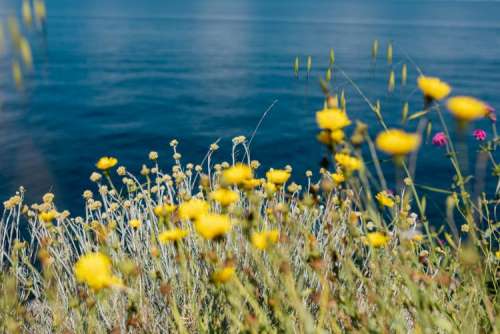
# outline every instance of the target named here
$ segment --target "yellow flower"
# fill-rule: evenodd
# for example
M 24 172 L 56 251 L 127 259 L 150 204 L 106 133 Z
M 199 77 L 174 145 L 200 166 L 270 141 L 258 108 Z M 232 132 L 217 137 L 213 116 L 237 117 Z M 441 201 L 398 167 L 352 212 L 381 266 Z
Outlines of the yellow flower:
M 339 143 L 343 141 L 345 137 L 345 135 L 344 131 L 340 130 L 336 130 L 331 132 L 331 138 L 335 143 Z
M 420 242 L 423 241 L 424 237 L 423 234 L 419 233 L 415 233 L 412 238 L 411 240 L 416 242 Z
M 269 248 L 269 247 L 277 242 L 279 238 L 279 231 L 277 230 L 269 230 L 271 231 L 255 232 L 251 235 L 251 242 L 254 247 L 260 250 L 265 250 Z
M 172 204 L 166 203 L 165 204 L 159 205 L 154 208 L 154 214 L 158 217 L 165 217 L 169 214 L 170 214 L 174 211 L 175 211 L 176 206 Z
M 163 232 L 158 235 L 158 240 L 161 241 L 159 242 L 164 244 L 173 241 L 178 241 L 184 238 L 188 235 L 189 232 L 187 230 L 176 228 L 169 230 Z
M 447 107 L 452 114 L 458 119 L 464 121 L 473 121 L 473 120 L 485 117 L 488 113 L 488 108 L 486 104 L 479 100 L 472 97 L 462 96 L 456 96 L 448 99 L 447 103 Z
M 367 244 L 371 246 L 376 248 L 385 246 L 388 242 L 389 241 L 389 237 L 383 233 L 379 232 L 371 232 L 366 235 L 366 240 Z
M 392 208 L 394 205 L 395 204 L 393 199 L 392 198 L 388 196 L 387 192 L 383 191 L 381 192 L 379 192 L 375 197 L 378 201 L 380 205 L 390 207 L 388 208 Z
M 225 267 L 216 271 L 212 274 L 212 280 L 216 283 L 225 283 L 229 281 L 234 277 L 235 273 L 235 267 L 233 266 L 225 266 Z
M 129 226 L 135 229 L 139 228 L 140 226 L 141 228 L 142 222 L 138 219 L 133 219 L 129 221 Z
M 111 260 L 105 255 L 99 252 L 89 253 L 81 256 L 74 266 L 74 272 L 77 281 L 85 283 L 91 288 L 96 291 L 105 288 L 113 286 L 120 287 L 123 285 L 121 281 L 118 277 L 112 275 L 112 269 Z
M 379 149 L 384 152 L 393 155 L 402 156 L 414 151 L 419 147 L 421 140 L 419 135 L 405 132 L 401 130 L 395 129 L 390 129 L 379 134 L 376 139 L 376 144 Z
M 204 238 L 210 240 L 219 237 L 223 235 L 231 230 L 232 226 L 229 216 L 225 215 L 215 214 L 211 214 L 207 213 L 202 215 L 197 218 L 195 225 L 196 231 Z
M 45 223 L 49 223 L 53 221 L 57 216 L 57 211 L 52 209 L 52 210 L 40 212 L 39 217 L 39 219 Z
M 272 194 L 276 192 L 277 190 L 276 185 L 274 183 L 266 182 L 264 185 L 265 190 L 268 194 Z
M 243 187 L 248 190 L 251 190 L 258 186 L 262 183 L 260 179 L 255 179 L 251 178 L 253 179 L 244 180 L 243 183 Z
M 324 109 L 320 111 L 316 112 L 316 120 L 319 128 L 323 129 L 327 129 L 333 131 L 341 129 L 351 124 L 351 122 L 348 117 L 346 113 L 340 109 L 336 108 L 330 109 Z
M 500 251 L 496 251 L 495 256 L 497 260 L 500 260 Z
M 328 145 L 330 144 L 332 140 L 331 136 L 330 131 L 322 130 L 324 131 L 320 131 L 316 138 L 317 138 L 318 141 L 326 145 Z
M 112 157 L 101 157 L 96 164 L 96 167 L 101 170 L 108 170 L 113 167 L 118 163 L 118 160 L 116 158 Z
M 361 161 L 358 158 L 350 156 L 350 155 L 342 153 L 338 153 L 336 154 L 335 155 L 335 160 L 337 163 L 339 165 L 349 172 L 361 169 L 362 165 Z
M 339 173 L 335 173 L 331 174 L 331 176 L 334 182 L 338 184 L 339 184 L 345 181 L 345 178 L 343 174 Z
M 448 84 L 442 81 L 438 78 L 434 77 L 419 76 L 417 80 L 418 86 L 423 93 L 425 97 L 435 100 L 441 100 L 450 94 L 452 88 Z
M 200 216 L 208 212 L 209 208 L 209 204 L 206 201 L 198 199 L 191 199 L 191 200 L 181 203 L 179 207 L 179 215 L 182 220 L 195 220 Z
M 268 181 L 268 182 L 279 185 L 284 183 L 289 179 L 290 175 L 288 171 L 280 169 L 271 169 L 266 173 L 266 177 Z
M 239 163 L 223 171 L 222 176 L 222 182 L 226 184 L 233 184 L 238 185 L 243 183 L 247 180 L 252 179 L 253 173 L 251 167 L 241 163 Z
M 239 199 L 239 194 L 236 192 L 228 189 L 220 188 L 210 193 L 210 198 L 216 201 L 222 205 L 223 206 L 228 206 L 238 201 Z

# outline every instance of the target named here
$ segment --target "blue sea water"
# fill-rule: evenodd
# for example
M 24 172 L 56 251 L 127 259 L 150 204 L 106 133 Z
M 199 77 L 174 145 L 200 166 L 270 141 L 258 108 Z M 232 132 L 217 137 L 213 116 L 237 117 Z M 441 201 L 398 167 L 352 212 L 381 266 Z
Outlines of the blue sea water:
M 352 77 L 371 101 L 380 100 L 383 112 L 390 126 L 400 126 L 402 103 L 408 99 L 411 113 L 422 108 L 422 97 L 415 90 L 416 72 L 405 53 L 427 74 L 439 76 L 453 85 L 454 93 L 474 95 L 500 108 L 500 3 L 491 1 L 449 1 L 219 0 L 165 1 L 97 0 L 77 1 L 49 0 L 46 34 L 27 31 L 33 49 L 35 69 L 26 76 L 24 91 L 16 91 L 10 76 L 10 60 L 6 56 L 1 59 L 0 98 L 0 199 L 7 199 L 21 184 L 26 187 L 29 199 L 34 200 L 47 191 L 54 191 L 59 209 L 68 208 L 76 214 L 82 214 L 82 191 L 93 186 L 88 178 L 99 156 L 114 155 L 132 171 L 138 171 L 151 149 L 159 151 L 162 166 L 171 164 L 170 139 L 177 138 L 184 162 L 200 162 L 211 143 L 221 138 L 221 151 L 215 158 L 228 160 L 232 136 L 251 134 L 265 110 L 276 100 L 276 104 L 264 120 L 252 144 L 253 158 L 260 160 L 265 167 L 280 167 L 293 162 L 295 180 L 303 180 L 306 169 L 317 170 L 324 152 L 315 139 L 314 112 L 322 106 L 322 94 L 317 80 L 327 69 L 329 49 L 334 47 L 337 65 Z M 447 186 L 452 171 L 441 150 L 427 143 L 421 150 L 416 183 Z M 338 72 L 334 71 L 333 88 L 345 88 L 349 115 L 369 123 L 373 134 L 380 129 L 366 103 Z M 392 95 L 386 91 L 389 69 L 384 54 L 388 41 L 393 41 L 397 87 Z M 405 88 L 399 85 L 402 62 L 409 64 L 409 84 Z M 20 1 L 0 5 L 0 13 L 4 19 L 20 5 Z M 380 40 L 380 53 L 376 63 L 371 62 L 370 51 L 373 39 Z M 292 64 L 296 55 L 302 57 L 299 79 L 294 78 Z M 310 78 L 305 74 L 305 58 L 312 55 L 313 64 Z M 442 207 L 444 198 L 436 197 L 428 207 Z M 475 124 L 489 131 L 488 121 Z M 469 139 L 473 155 L 478 145 Z M 450 128 L 455 126 L 447 116 Z M 433 131 L 440 130 L 436 122 Z

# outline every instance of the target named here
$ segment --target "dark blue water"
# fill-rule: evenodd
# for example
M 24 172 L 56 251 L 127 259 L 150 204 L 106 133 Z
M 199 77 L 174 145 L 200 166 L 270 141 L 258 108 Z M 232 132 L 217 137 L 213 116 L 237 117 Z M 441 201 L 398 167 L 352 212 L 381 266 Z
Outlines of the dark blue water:
M 103 155 L 113 155 L 132 170 L 138 171 L 150 150 L 157 150 L 164 165 L 170 164 L 171 151 L 168 143 L 173 138 L 178 138 L 185 162 L 200 162 L 211 142 L 221 138 L 222 148 L 219 159 L 228 159 L 232 136 L 251 133 L 265 110 L 275 100 L 279 100 L 263 123 L 252 144 L 253 158 L 261 160 L 265 167 L 293 164 L 295 177 L 300 180 L 306 169 L 316 170 L 323 151 L 315 141 L 316 127 L 313 113 L 323 104 L 317 78 L 328 66 L 328 51 L 332 46 L 335 50 L 337 62 L 359 85 L 371 100 L 380 99 L 385 117 L 390 125 L 398 126 L 403 102 L 408 98 L 411 112 L 421 108 L 421 96 L 415 90 L 416 71 L 409 65 L 409 85 L 404 88 L 398 86 L 393 94 L 387 94 L 388 66 L 384 58 L 386 43 L 394 40 L 397 81 L 404 51 L 428 74 L 439 76 L 453 84 L 454 92 L 476 96 L 500 108 L 500 3 L 488 1 L 313 1 L 295 0 L 279 1 L 263 0 L 159 1 L 99 0 L 75 1 L 49 0 L 47 32 L 45 37 L 33 31 L 28 32 L 35 59 L 35 71 L 26 78 L 24 92 L 16 92 L 10 79 L 10 64 L 6 56 L 2 61 L 0 128 L 0 198 L 5 199 L 23 184 L 31 200 L 50 190 L 56 193 L 59 207 L 81 212 L 83 190 L 92 186 L 88 179 L 97 158 Z M 425 145 L 417 172 L 417 183 L 428 184 L 449 178 L 451 169 L 439 149 Z M 368 107 L 342 77 L 334 74 L 334 87 L 346 88 L 349 114 L 354 118 L 360 118 L 369 123 L 374 134 L 379 129 Z M 292 63 L 297 54 L 304 64 L 306 55 L 313 56 L 313 70 L 308 81 L 303 66 L 299 79 L 293 77 Z M 370 60 L 371 42 L 376 38 L 380 40 L 380 56 L 375 65 Z M 3 18 L 13 10 L 6 5 L 0 5 Z M 476 124 L 488 130 L 488 121 Z M 428 205 L 442 206 L 440 201 Z

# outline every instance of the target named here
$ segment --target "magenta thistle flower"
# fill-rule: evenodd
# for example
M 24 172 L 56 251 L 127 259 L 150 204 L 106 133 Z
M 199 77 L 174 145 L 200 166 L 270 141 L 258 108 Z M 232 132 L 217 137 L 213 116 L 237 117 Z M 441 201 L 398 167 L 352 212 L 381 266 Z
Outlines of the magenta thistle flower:
M 477 129 L 473 131 L 473 135 L 476 140 L 480 141 L 484 141 L 486 139 L 487 135 L 485 131 L 481 129 Z
M 445 136 L 444 132 L 438 132 L 433 136 L 432 141 L 433 145 L 440 147 L 446 145 L 447 141 L 446 134 Z

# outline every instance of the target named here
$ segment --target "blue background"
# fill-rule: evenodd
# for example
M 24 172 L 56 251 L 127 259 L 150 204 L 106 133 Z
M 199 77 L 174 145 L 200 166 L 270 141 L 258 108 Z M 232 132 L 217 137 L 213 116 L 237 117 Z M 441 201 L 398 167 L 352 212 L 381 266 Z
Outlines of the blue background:
M 46 191 L 54 191 L 60 209 L 68 208 L 76 214 L 83 214 L 82 190 L 93 187 L 88 178 L 98 157 L 112 154 L 133 171 L 138 171 L 150 150 L 158 150 L 164 168 L 171 163 L 170 139 L 178 138 L 184 162 L 200 162 L 211 143 L 220 138 L 222 150 L 215 158 L 230 160 L 231 137 L 252 132 L 266 108 L 277 98 L 277 103 L 263 123 L 252 145 L 253 157 L 267 166 L 281 167 L 291 162 L 294 168 L 294 179 L 301 181 L 306 169 L 317 170 L 323 151 L 315 140 L 316 128 L 314 112 L 321 107 L 323 98 L 317 79 L 327 68 L 329 48 L 334 47 L 337 63 L 358 83 L 371 100 L 381 99 L 383 113 L 391 126 L 399 126 L 403 101 L 410 100 L 410 112 L 422 108 L 421 95 L 415 91 L 416 71 L 409 65 L 409 86 L 401 88 L 399 84 L 401 63 L 406 51 L 427 74 L 439 76 L 453 85 L 454 93 L 475 95 L 494 106 L 500 106 L 500 3 L 488 1 L 297 1 L 222 0 L 172 1 L 87 0 L 81 1 L 48 0 L 47 36 L 33 31 L 25 31 L 31 40 L 36 70 L 26 76 L 24 92 L 15 91 L 10 74 L 10 57 L 4 56 L 1 61 L 0 158 L 0 199 L 7 199 L 20 184 L 26 186 L 30 200 L 38 198 Z M 417 174 L 417 183 L 446 186 L 452 171 L 441 150 L 426 144 L 422 149 Z M 334 73 L 334 87 L 345 87 L 350 117 L 370 123 L 373 135 L 380 129 L 367 106 L 341 76 Z M 397 87 L 393 94 L 387 94 L 388 65 L 385 60 L 385 48 L 389 40 L 394 41 Z M 380 55 L 375 66 L 370 60 L 371 41 L 376 38 L 380 40 Z M 20 1 L 0 5 L 0 12 L 4 18 L 20 7 Z M 301 56 L 302 67 L 299 79 L 294 78 L 292 64 L 296 55 Z M 306 55 L 313 56 L 313 70 L 308 81 L 304 69 Z M 445 204 L 442 197 L 427 205 L 436 208 Z M 470 140 L 472 156 L 478 145 Z M 476 124 L 488 130 L 488 121 Z M 455 126 L 448 117 L 450 128 Z

